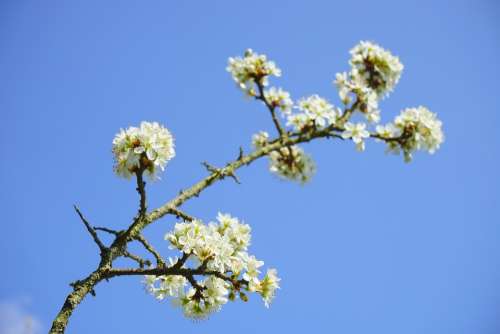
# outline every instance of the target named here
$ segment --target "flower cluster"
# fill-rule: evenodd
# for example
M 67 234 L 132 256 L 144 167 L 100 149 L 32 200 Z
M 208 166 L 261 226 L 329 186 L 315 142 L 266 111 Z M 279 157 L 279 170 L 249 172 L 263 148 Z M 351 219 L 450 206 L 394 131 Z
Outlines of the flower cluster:
M 270 171 L 285 179 L 288 179 L 293 181 L 297 181 L 301 183 L 305 183 L 310 180 L 316 169 L 314 162 L 310 156 L 306 154 L 299 146 L 291 146 L 289 147 L 285 147 L 275 151 L 273 151 L 269 154 L 270 162 Z
M 127 178 L 130 178 L 132 174 L 139 172 L 144 172 L 154 179 L 159 169 L 163 171 L 167 162 L 175 156 L 174 144 L 172 135 L 167 129 L 156 122 L 141 122 L 140 127 L 130 127 L 124 131 L 122 128 L 113 140 L 113 145 L 112 150 L 115 161 L 114 169 L 117 175 Z
M 350 51 L 351 55 L 350 65 L 352 66 L 351 75 L 353 81 L 361 83 L 362 85 L 371 89 L 380 97 L 384 97 L 392 90 L 399 80 L 403 69 L 403 67 L 398 57 L 394 56 L 389 52 L 378 45 L 367 41 L 362 41 Z
M 265 55 L 260 55 L 254 52 L 250 49 L 247 49 L 243 58 L 239 57 L 229 58 L 226 70 L 231 73 L 234 80 L 240 88 L 250 96 L 257 96 L 257 91 L 255 86 L 257 83 L 265 86 L 268 84 L 268 76 L 273 75 L 278 77 L 281 76 L 281 70 L 277 67 L 273 61 L 269 61 Z
M 293 104 L 292 100 L 289 93 L 280 88 L 271 87 L 270 89 L 264 91 L 264 97 L 269 104 L 274 108 L 280 108 L 281 112 L 286 115 L 290 114 Z
M 298 131 L 306 131 L 310 129 L 318 129 L 335 123 L 340 115 L 340 110 L 332 105 L 325 99 L 317 95 L 312 95 L 312 96 L 305 98 L 299 100 L 297 108 L 301 112 L 289 115 L 287 125 L 292 126 Z
M 380 111 L 378 105 L 379 100 L 391 92 L 399 80 L 404 66 L 400 63 L 399 59 L 383 48 L 371 42 L 362 41 L 350 51 L 351 55 L 350 65 L 352 70 L 348 73 L 337 73 L 336 78 L 334 82 L 338 89 L 340 98 L 345 105 L 351 104 L 355 95 L 357 103 L 353 106 L 367 117 L 367 121 L 375 123 L 380 122 Z
M 400 138 L 396 141 L 387 140 L 389 152 L 399 153 L 400 149 L 403 151 L 405 159 L 408 163 L 412 158 L 412 153 L 416 150 L 427 150 L 431 155 L 438 149 L 444 140 L 444 135 L 441 127 L 442 123 L 436 115 L 423 106 L 415 108 L 408 108 L 402 111 L 400 115 L 396 117 L 393 124 L 389 124 L 384 127 L 377 127 L 377 133 L 383 138 Z
M 196 281 L 193 275 L 185 277 L 181 275 L 161 276 L 145 276 L 146 290 L 160 300 L 170 297 L 176 305 L 180 306 L 187 317 L 201 319 L 218 310 L 230 300 L 234 300 L 237 295 L 244 301 L 249 300 L 244 291 L 260 293 L 267 308 L 273 298 L 279 282 L 275 269 L 269 269 L 267 273 L 263 278 L 259 280 L 260 268 L 264 263 L 258 260 L 247 252 L 251 237 L 251 230 L 249 225 L 241 223 L 238 219 L 227 214 L 218 213 L 217 222 L 212 222 L 206 225 L 198 221 L 176 224 L 174 230 L 166 235 L 165 239 L 170 242 L 170 248 L 178 250 L 189 257 L 196 266 L 193 272 L 197 275 L 207 276 L 204 280 Z M 175 266 L 178 261 L 171 261 L 170 266 Z M 189 271 L 185 271 L 189 275 Z

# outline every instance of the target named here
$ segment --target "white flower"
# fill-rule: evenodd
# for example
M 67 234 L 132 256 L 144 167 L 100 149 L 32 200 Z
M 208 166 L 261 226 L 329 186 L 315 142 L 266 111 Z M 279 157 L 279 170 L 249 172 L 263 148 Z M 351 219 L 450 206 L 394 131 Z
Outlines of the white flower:
M 252 139 L 252 143 L 255 148 L 258 149 L 262 148 L 263 146 L 267 145 L 269 139 L 269 135 L 268 133 L 264 131 L 260 131 L 259 133 L 253 135 Z
M 342 136 L 345 140 L 351 138 L 356 145 L 357 151 L 363 151 L 365 148 L 364 139 L 369 137 L 370 135 L 366 128 L 366 123 L 357 123 L 355 124 L 348 122 L 345 125 L 345 129 L 342 134 Z
M 258 269 L 259 268 L 265 264 L 263 263 L 265 262 L 257 260 L 253 255 L 249 257 L 248 257 L 246 262 L 246 266 L 247 268 L 246 273 L 243 274 L 243 279 L 250 283 L 259 283 L 258 276 L 260 272 Z
M 259 291 L 264 301 L 266 307 L 270 307 L 269 306 L 275 295 L 276 289 L 279 289 L 279 284 L 280 278 L 278 278 L 276 269 L 269 269 L 263 279 L 260 283 L 260 287 Z
M 349 80 L 348 76 L 349 75 L 345 72 L 341 73 L 337 73 L 336 76 L 334 83 L 336 85 L 339 92 L 339 96 L 342 102 L 346 105 L 350 104 L 352 100 L 351 96 L 350 95 L 352 91 L 351 84 Z
M 385 125 L 377 125 L 376 127 L 376 131 L 378 135 L 384 138 L 391 138 L 398 137 L 401 132 L 393 123 L 389 123 Z M 376 140 L 380 141 L 380 138 Z
M 165 299 L 167 297 L 177 297 L 183 293 L 184 287 L 187 283 L 187 281 L 185 277 L 178 275 L 159 276 L 147 275 L 143 281 L 145 285 L 147 291 L 153 295 L 156 299 L 161 300 Z
M 281 76 L 281 70 L 277 67 L 273 61 L 269 61 L 265 55 L 260 55 L 254 52 L 251 49 L 247 49 L 243 58 L 239 57 L 229 58 L 226 70 L 231 73 L 233 79 L 242 90 L 252 97 L 257 95 L 255 84 L 259 83 L 265 86 L 268 84 L 267 76 L 273 75 L 278 77 Z
M 297 146 L 291 146 L 282 148 L 276 151 L 272 151 L 269 155 L 270 163 L 270 171 L 283 178 L 304 183 L 310 180 L 315 171 L 315 165 L 310 156 L 306 155 L 302 149 Z
M 229 284 L 223 280 L 213 276 L 211 276 L 202 283 L 205 288 L 203 291 L 203 296 L 205 304 L 210 306 L 211 310 L 219 310 L 221 306 L 227 303 L 228 299 L 227 297 L 229 292 Z
M 394 86 L 399 82 L 403 67 L 398 57 L 394 56 L 388 51 L 377 45 L 371 42 L 366 41 L 362 41 L 350 51 L 352 57 L 350 63 L 352 68 L 351 72 L 351 76 L 354 80 L 371 89 L 380 97 L 383 97 L 393 90 Z
M 289 93 L 280 88 L 271 87 L 270 89 L 264 91 L 264 96 L 267 102 L 272 106 L 276 108 L 280 108 L 281 112 L 286 115 L 290 114 L 293 103 Z
M 402 111 L 400 115 L 395 118 L 394 125 L 401 133 L 402 138 L 400 144 L 405 156 L 405 161 L 410 161 L 412 158 L 412 152 L 416 150 L 426 150 L 432 154 L 438 149 L 444 140 L 444 135 L 442 129 L 442 124 L 436 115 L 423 106 L 420 106 L 416 108 L 408 108 Z
M 339 91 L 339 95 L 344 104 L 349 104 L 352 100 L 351 95 L 355 95 L 357 99 L 356 109 L 363 113 L 369 122 L 376 123 L 380 121 L 380 111 L 378 107 L 378 97 L 375 91 L 366 86 L 355 77 L 350 77 L 348 80 L 348 74 L 344 72 L 345 73 L 337 73 L 335 83 Z
M 335 123 L 335 122 L 340 115 L 340 111 L 323 98 L 317 95 L 313 95 L 306 98 L 303 98 L 299 100 L 297 108 L 301 111 L 301 113 L 289 116 L 287 125 L 293 125 L 298 131 L 302 131 L 307 127 L 315 128 L 313 127 L 321 128 Z
M 168 161 L 175 156 L 173 137 L 167 129 L 155 122 L 141 122 L 140 127 L 130 127 L 124 131 L 122 128 L 113 140 L 113 146 L 112 150 L 115 161 L 114 169 L 117 175 L 127 178 L 130 178 L 132 174 L 143 171 L 153 179 L 157 178 L 158 169 L 163 171 Z

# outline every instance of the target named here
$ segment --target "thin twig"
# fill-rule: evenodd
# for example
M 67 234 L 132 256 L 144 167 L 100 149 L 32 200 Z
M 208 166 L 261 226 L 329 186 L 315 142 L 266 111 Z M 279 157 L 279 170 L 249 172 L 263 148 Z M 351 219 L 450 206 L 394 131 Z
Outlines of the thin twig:
M 255 80 L 259 93 L 255 98 L 262 101 L 266 106 L 270 112 L 272 119 L 273 122 L 278 132 L 280 137 L 284 137 L 285 133 L 276 115 L 275 108 L 265 97 L 264 92 L 264 87 L 261 81 L 262 80 Z
M 102 231 L 116 236 L 120 234 L 120 233 L 121 232 L 117 231 L 104 227 L 98 227 L 94 226 L 93 229 L 97 231 Z
M 196 218 L 187 214 L 184 212 L 174 207 L 170 207 L 169 209 L 168 207 L 168 212 L 173 215 L 177 217 L 177 218 L 181 218 L 185 221 L 191 222 L 195 220 L 196 220 Z
M 146 259 L 142 259 L 142 258 L 127 251 L 123 251 L 123 256 L 131 259 L 135 261 L 139 264 L 140 268 L 144 268 L 144 266 L 150 266 L 151 264 L 151 262 L 150 261 Z
M 83 223 L 97 245 L 99 247 L 101 254 L 107 251 L 107 249 L 101 241 L 98 236 L 96 232 L 83 215 L 79 209 L 75 204 L 74 208 Z
M 145 237 L 140 234 L 136 236 L 135 239 L 136 240 L 142 244 L 146 250 L 150 252 L 155 258 L 158 266 L 163 266 L 165 263 L 160 254 L 154 248 L 146 239 Z

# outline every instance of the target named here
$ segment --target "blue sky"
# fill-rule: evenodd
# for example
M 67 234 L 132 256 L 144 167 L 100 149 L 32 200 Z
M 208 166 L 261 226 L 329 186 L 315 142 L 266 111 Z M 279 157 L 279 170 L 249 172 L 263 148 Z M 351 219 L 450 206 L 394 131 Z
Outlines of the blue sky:
M 167 303 L 159 303 L 144 292 L 137 277 L 115 279 L 96 288 L 97 297 L 88 296 L 73 315 L 67 333 L 134 333 L 141 332 L 224 333 L 285 332 L 346 333 L 464 333 L 487 334 L 500 332 L 500 251 L 498 102 L 500 41 L 500 8 L 495 1 L 214 1 L 181 2 L 153 1 L 3 1 L 0 6 L 0 145 L 3 155 L 0 165 L 2 228 L 0 248 L 4 260 L 0 288 L 0 302 L 30 316 L 46 331 L 70 289 L 67 283 L 83 277 L 97 266 L 98 252 L 71 207 L 76 202 L 92 223 L 120 229 L 128 225 L 138 206 L 133 183 L 115 177 L 112 172 L 111 139 L 120 128 L 138 124 L 142 120 L 159 121 L 168 127 L 176 137 L 177 157 L 170 163 L 162 181 L 147 186 L 152 209 L 206 175 L 201 160 L 221 165 L 235 157 L 240 144 L 248 151 L 251 135 L 259 130 L 274 130 L 263 105 L 244 99 L 225 70 L 227 57 L 241 54 L 247 47 L 269 55 L 283 69 L 283 77 L 272 82 L 289 90 L 294 98 L 316 93 L 340 103 L 331 83 L 336 72 L 348 70 L 348 50 L 360 40 L 373 40 L 400 56 L 406 70 L 392 95 L 381 103 L 383 120 L 391 120 L 402 108 L 425 105 L 443 120 L 446 141 L 436 155 L 417 154 L 413 163 L 404 164 L 401 157 L 385 155 L 383 145 L 369 142 L 366 153 L 358 154 L 351 142 L 319 141 L 303 147 L 315 157 L 319 170 L 311 183 L 304 186 L 281 181 L 269 173 L 264 159 L 240 171 L 241 186 L 227 180 L 210 188 L 199 198 L 187 203 L 183 209 L 209 222 L 220 210 L 238 216 L 253 227 L 252 253 L 279 270 L 283 285 L 269 311 L 256 295 L 247 303 L 231 303 L 207 321 L 193 324 Z M 175 223 L 168 217 L 144 231 L 165 255 L 170 254 L 162 237 Z M 0 324 L 12 321 L 11 311 L 0 314 Z

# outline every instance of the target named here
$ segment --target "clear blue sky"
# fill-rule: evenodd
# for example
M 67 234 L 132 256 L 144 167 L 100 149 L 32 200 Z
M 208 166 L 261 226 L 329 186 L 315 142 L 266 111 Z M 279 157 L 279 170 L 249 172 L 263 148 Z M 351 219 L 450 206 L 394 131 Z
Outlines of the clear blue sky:
M 283 77 L 273 83 L 289 90 L 295 98 L 316 92 L 340 104 L 331 82 L 336 72 L 348 70 L 348 50 L 361 39 L 373 40 L 400 56 L 406 70 L 393 94 L 381 104 L 383 120 L 390 120 L 404 107 L 425 105 L 442 118 L 447 141 L 436 155 L 417 154 L 414 163 L 404 164 L 401 157 L 386 156 L 382 145 L 370 142 L 364 155 L 356 152 L 352 144 L 326 140 L 305 146 L 318 163 L 318 173 L 308 186 L 284 182 L 269 174 L 264 160 L 239 172 L 242 186 L 229 181 L 217 184 L 183 208 L 209 221 L 219 210 L 239 216 L 253 227 L 252 253 L 279 270 L 283 285 L 269 311 L 255 295 L 248 304 L 232 303 L 207 321 L 197 324 L 183 318 L 178 310 L 145 294 L 137 277 L 115 279 L 97 286 L 97 298 L 87 297 L 72 317 L 67 333 L 268 333 L 275 332 L 417 334 L 465 333 L 486 334 L 500 333 L 500 259 L 499 168 L 500 6 L 494 1 L 191 1 L 3 1 L 0 5 L 0 144 L 1 219 L 0 250 L 3 257 L 0 291 L 0 302 L 14 304 L 39 320 L 45 332 L 70 289 L 67 283 L 83 277 L 97 266 L 98 252 L 71 207 L 76 202 L 93 224 L 117 228 L 127 227 L 138 206 L 133 183 L 114 177 L 112 170 L 111 140 L 119 128 L 138 124 L 141 120 L 160 121 L 174 133 L 178 152 L 160 182 L 148 185 L 151 209 L 206 175 L 200 161 L 223 164 L 236 156 L 239 144 L 248 150 L 251 135 L 259 130 L 273 131 L 267 112 L 260 104 L 244 100 L 225 71 L 227 57 L 241 54 L 248 47 L 271 56 L 283 70 Z M 162 253 L 169 255 L 163 236 L 175 223 L 170 217 L 145 230 Z

